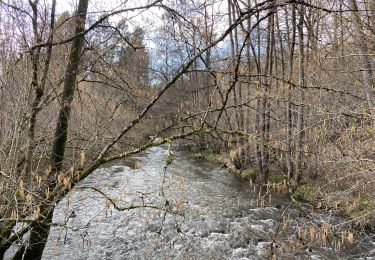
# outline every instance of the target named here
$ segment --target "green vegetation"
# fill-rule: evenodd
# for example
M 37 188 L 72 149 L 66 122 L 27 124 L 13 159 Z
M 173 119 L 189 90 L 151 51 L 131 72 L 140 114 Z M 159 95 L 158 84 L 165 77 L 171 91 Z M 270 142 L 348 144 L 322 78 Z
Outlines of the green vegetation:
M 350 207 L 344 207 L 341 211 L 351 219 L 357 224 L 362 226 L 369 230 L 375 230 L 375 199 L 370 197 L 363 200 L 348 202 L 354 206 Z
M 258 175 L 258 169 L 255 167 L 249 167 L 249 168 L 242 170 L 240 176 L 245 179 L 247 179 L 256 180 Z
M 200 160 L 203 160 L 215 163 L 222 163 L 223 161 L 223 155 L 216 153 L 212 150 L 207 150 L 197 153 L 192 154 L 193 158 Z
M 240 174 L 241 177 L 245 179 L 258 180 L 260 179 L 260 176 L 258 168 L 254 166 L 251 166 L 247 168 L 242 170 Z M 268 181 L 271 183 L 281 183 L 284 181 L 284 177 L 280 172 L 271 170 L 270 169 L 268 177 Z
M 305 185 L 298 186 L 295 190 L 291 196 L 296 200 L 303 201 L 313 202 L 319 199 L 319 195 L 318 197 L 319 192 L 317 187 L 315 185 L 311 184 L 303 184 Z
M 216 152 L 211 149 L 192 154 L 194 159 L 207 161 L 219 164 L 224 164 L 228 169 L 228 170 L 238 175 L 242 178 L 247 180 L 251 179 L 252 180 L 259 180 L 259 169 L 255 166 L 250 166 L 244 169 L 237 169 L 231 161 L 237 158 L 232 158 L 226 153 L 221 154 Z M 269 171 L 268 181 L 271 183 L 279 183 L 283 182 L 285 178 L 284 175 L 279 172 L 274 170 Z
M 366 195 L 360 196 L 354 198 L 349 196 L 333 197 L 329 190 L 321 189 L 318 183 L 309 183 L 297 187 L 291 196 L 294 199 L 298 201 L 303 201 L 315 205 L 316 208 L 328 208 L 335 209 L 339 210 L 342 214 L 353 220 L 353 223 L 360 225 L 370 230 L 375 230 L 375 220 L 374 216 L 375 208 L 375 198 Z
M 285 178 L 284 175 L 280 174 L 282 173 L 278 171 L 274 171 L 270 170 L 269 174 L 268 179 L 270 183 L 279 183 L 283 182 Z

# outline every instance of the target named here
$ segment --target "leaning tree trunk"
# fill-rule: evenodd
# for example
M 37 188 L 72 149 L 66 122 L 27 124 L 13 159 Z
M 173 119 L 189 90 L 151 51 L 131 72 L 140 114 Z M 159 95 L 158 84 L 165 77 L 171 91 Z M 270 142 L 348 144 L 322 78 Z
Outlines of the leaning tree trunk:
M 79 0 L 75 25 L 76 27 L 75 32 L 77 36 L 73 41 L 70 50 L 68 65 L 65 74 L 64 87 L 60 110 L 57 123 L 50 162 L 51 166 L 50 179 L 49 185 L 52 191 L 55 185 L 55 181 L 54 181 L 56 173 L 62 170 L 62 165 L 64 157 L 66 143 L 68 131 L 68 127 L 70 115 L 74 94 L 79 63 L 84 44 L 84 34 L 85 24 L 88 5 L 88 0 Z M 47 240 L 53 213 L 52 207 L 45 216 L 31 229 L 28 246 L 26 248 L 22 248 L 15 254 L 14 259 L 40 259 L 41 257 Z M 40 210 L 43 212 L 47 208 L 52 206 L 46 206 Z

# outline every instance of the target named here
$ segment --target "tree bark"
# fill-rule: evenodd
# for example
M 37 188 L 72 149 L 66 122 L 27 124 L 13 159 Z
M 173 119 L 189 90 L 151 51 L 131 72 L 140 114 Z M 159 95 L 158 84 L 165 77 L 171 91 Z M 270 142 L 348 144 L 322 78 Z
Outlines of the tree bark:
M 70 116 L 76 83 L 76 80 L 78 72 L 78 68 L 84 44 L 84 36 L 78 36 L 73 40 L 70 50 L 68 66 L 65 73 L 64 88 L 59 115 L 55 132 L 51 158 L 50 160 L 53 171 L 57 172 L 61 170 L 64 157 L 66 143 L 68 132 L 68 124 Z M 77 36 L 84 31 L 85 25 L 88 2 L 88 0 L 80 0 L 77 11 L 76 28 L 75 32 Z
M 373 72 L 371 63 L 370 59 L 368 55 L 369 54 L 366 37 L 362 23 L 356 0 L 350 0 L 350 7 L 352 11 L 352 16 L 356 34 L 358 38 L 358 42 L 360 51 L 360 58 L 363 69 L 362 70 L 363 86 L 365 90 L 368 108 L 372 116 L 375 116 L 374 105 L 374 91 Z M 375 128 L 375 121 L 373 124 Z
M 51 166 L 50 179 L 49 185 L 52 191 L 55 185 L 55 176 L 57 172 L 61 171 L 63 162 L 68 130 L 69 119 L 74 95 L 80 59 L 84 45 L 84 36 L 79 34 L 84 31 L 88 4 L 88 0 L 80 0 L 78 6 L 76 20 L 76 27 L 75 32 L 77 36 L 71 44 L 68 65 L 65 72 L 64 87 L 60 110 L 55 133 L 54 140 L 50 162 Z M 53 214 L 53 207 L 49 210 L 47 210 L 48 214 L 36 225 L 30 230 L 29 243 L 26 248 L 21 248 L 15 254 L 14 259 L 41 259 L 44 248 L 47 241 L 48 235 Z M 41 208 L 42 213 L 47 208 L 52 206 L 46 206 Z
M 300 101 L 297 114 L 297 128 L 296 143 L 295 176 L 295 180 L 297 184 L 301 181 L 302 175 L 302 169 L 303 151 L 302 151 L 304 135 L 304 99 L 305 97 L 303 88 L 300 91 Z M 304 34 L 303 29 L 304 21 L 305 7 L 301 5 L 300 10 L 300 15 L 298 27 L 299 41 L 299 85 L 304 87 L 305 83 L 305 64 L 304 41 Z
M 263 94 L 261 111 L 262 115 L 261 119 L 261 135 L 263 142 L 269 143 L 270 139 L 270 103 L 269 98 L 272 81 L 271 77 L 266 77 L 264 80 L 264 94 Z M 273 72 L 274 61 L 273 56 L 275 46 L 274 25 L 274 13 L 268 17 L 267 34 L 267 50 L 265 66 L 265 72 L 267 76 L 272 76 Z M 267 146 L 263 145 L 261 147 L 262 168 L 261 177 L 261 182 L 266 183 L 268 179 L 270 157 L 270 153 Z M 271 1 L 271 6 L 275 2 Z
M 236 45 L 237 42 L 235 38 L 236 33 L 233 33 L 231 30 L 230 35 L 231 56 L 230 59 L 230 80 L 232 80 L 232 73 L 234 73 L 235 62 L 238 48 Z M 235 21 L 235 12 L 234 7 L 231 0 L 228 0 L 228 18 L 229 26 L 231 26 L 233 21 L 234 19 Z M 235 118 L 237 129 L 240 129 L 240 117 L 239 108 L 234 108 Z M 234 88 L 233 95 L 233 99 L 234 105 L 238 104 L 238 99 L 237 95 L 236 86 Z
M 292 126 L 293 128 L 292 119 L 292 104 L 291 99 L 292 99 L 291 95 L 292 90 L 290 85 L 288 83 L 287 90 L 288 88 L 287 99 L 286 119 L 287 119 L 286 126 L 287 130 L 286 145 L 286 151 L 285 155 L 287 168 L 287 178 L 289 182 L 293 175 L 292 151 Z M 293 75 L 294 58 L 294 54 L 296 38 L 296 9 L 295 5 L 292 5 L 292 16 L 291 20 L 292 26 L 292 33 L 291 37 L 288 37 L 289 41 L 289 52 L 288 73 L 288 81 L 291 82 Z
M 27 176 L 30 174 L 32 166 L 33 154 L 35 146 L 35 130 L 38 112 L 41 99 L 44 95 L 44 91 L 48 75 L 50 62 L 52 54 L 52 46 L 54 30 L 55 18 L 55 14 L 56 0 L 53 0 L 51 9 L 50 34 L 48 41 L 47 53 L 45 62 L 43 72 L 42 78 L 40 84 L 38 81 L 38 66 L 41 46 L 32 51 L 33 75 L 32 83 L 32 87 L 35 88 L 35 95 L 31 110 L 30 121 L 29 125 L 28 138 L 29 142 L 25 162 L 25 175 Z M 37 0 L 33 3 L 30 2 L 33 7 L 33 18 L 34 37 L 36 40 L 36 44 L 38 44 L 42 41 L 38 35 L 37 26 Z

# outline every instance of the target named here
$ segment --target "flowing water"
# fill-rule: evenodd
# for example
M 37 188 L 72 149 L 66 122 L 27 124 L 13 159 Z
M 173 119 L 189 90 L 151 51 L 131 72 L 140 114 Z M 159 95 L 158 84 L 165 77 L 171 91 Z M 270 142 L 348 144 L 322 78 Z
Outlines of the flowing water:
M 50 235 L 42 259 L 241 259 L 296 259 L 353 259 L 373 255 L 375 246 L 368 235 L 354 232 L 352 242 L 346 226 L 334 226 L 345 221 L 329 213 L 317 212 L 292 206 L 287 196 L 281 192 L 270 192 L 265 195 L 257 188 L 208 162 L 196 161 L 187 153 L 175 148 L 173 163 L 165 170 L 167 150 L 161 147 L 155 147 L 129 161 L 117 162 L 99 169 L 73 189 L 57 206 L 55 210 Z M 125 166 L 135 163 L 136 168 Z

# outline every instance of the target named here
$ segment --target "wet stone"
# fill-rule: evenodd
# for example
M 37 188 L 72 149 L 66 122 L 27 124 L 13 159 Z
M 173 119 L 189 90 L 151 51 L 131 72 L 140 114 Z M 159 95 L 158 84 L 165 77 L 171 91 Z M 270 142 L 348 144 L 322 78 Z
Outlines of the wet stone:
M 200 236 L 201 238 L 205 238 L 209 236 L 210 232 L 206 231 L 205 231 L 201 233 Z
M 224 230 L 219 229 L 215 229 L 210 232 L 212 233 L 225 234 L 228 233 Z
M 251 239 L 249 238 L 244 237 L 240 237 L 235 239 L 230 242 L 230 246 L 235 249 L 238 248 L 246 248 L 251 241 Z
M 147 228 L 148 231 L 158 233 L 160 230 L 160 228 L 158 224 L 149 224 L 149 226 Z
M 118 173 L 122 172 L 124 170 L 120 168 L 115 168 L 111 170 L 111 173 L 115 174 Z
M 234 218 L 244 218 L 248 215 L 244 212 L 239 212 L 234 214 Z

